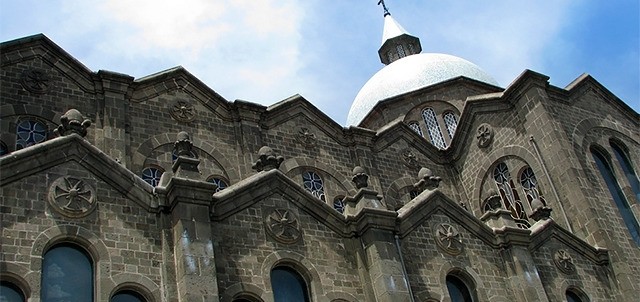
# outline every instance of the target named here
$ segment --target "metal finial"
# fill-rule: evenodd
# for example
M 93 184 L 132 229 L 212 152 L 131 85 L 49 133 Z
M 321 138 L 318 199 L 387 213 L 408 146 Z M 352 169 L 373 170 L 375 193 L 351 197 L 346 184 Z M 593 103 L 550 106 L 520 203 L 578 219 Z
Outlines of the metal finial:
M 379 0 L 377 4 L 380 5 L 382 5 L 384 12 L 384 16 L 386 17 L 387 15 L 391 15 L 386 6 L 384 0 Z

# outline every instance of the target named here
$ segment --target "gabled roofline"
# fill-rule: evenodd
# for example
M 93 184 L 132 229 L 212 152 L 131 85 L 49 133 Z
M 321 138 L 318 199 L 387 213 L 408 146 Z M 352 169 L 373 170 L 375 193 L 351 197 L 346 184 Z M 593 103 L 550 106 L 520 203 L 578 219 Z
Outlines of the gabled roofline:
M 399 118 L 381 128 L 373 139 L 373 148 L 375 152 L 379 152 L 387 148 L 400 139 L 404 139 L 412 146 L 416 146 L 415 150 L 419 151 L 423 155 L 438 164 L 446 164 L 445 150 L 440 150 L 428 142 L 422 137 L 408 127 L 403 121 L 402 117 Z
M 4 186 L 48 169 L 71 161 L 76 162 L 108 184 L 149 212 L 159 212 L 158 202 L 154 197 L 154 188 L 139 177 L 83 138 L 76 134 L 54 138 L 27 148 L 10 153 L 0 157 L 0 183 Z
M 378 101 L 373 107 L 358 124 L 359 127 L 363 127 L 362 125 L 376 113 L 381 112 L 386 107 L 392 106 L 396 103 L 410 97 L 420 94 L 424 94 L 436 90 L 442 89 L 448 86 L 460 84 L 464 83 L 474 85 L 479 87 L 488 88 L 497 92 L 500 92 L 504 90 L 503 88 L 487 83 L 474 79 L 463 76 L 460 76 L 447 80 L 412 91 L 401 94 L 384 99 Z
M 0 43 L 0 67 L 18 63 L 38 57 L 45 61 L 52 66 L 65 73 L 73 72 L 81 76 L 84 80 L 79 80 L 74 77 L 69 78 L 74 81 L 86 92 L 94 91 L 93 78 L 96 74 L 66 51 L 43 34 L 39 33 L 34 35 Z
M 447 196 L 437 189 L 432 191 L 426 190 L 411 201 L 398 210 L 399 230 L 399 235 L 403 238 L 407 236 L 431 216 L 439 212 L 443 212 L 450 218 L 455 221 L 477 237 L 494 248 L 498 247 L 496 240 L 496 235 L 489 226 L 460 206 Z
M 261 120 L 261 126 L 267 129 L 273 128 L 290 120 L 300 115 L 304 115 L 309 117 L 309 121 L 339 143 L 343 145 L 349 144 L 345 136 L 345 128 L 332 119 L 301 95 L 295 94 L 272 105 L 267 107 Z
M 276 194 L 293 203 L 301 209 L 343 237 L 349 237 L 353 231 L 349 231 L 349 226 L 345 217 L 340 214 L 327 204 L 314 196 L 280 171 L 276 169 L 259 172 L 213 195 L 212 220 L 221 221 L 253 205 L 270 196 Z
M 161 95 L 166 92 L 177 90 L 179 89 L 189 94 L 222 119 L 227 120 L 232 120 L 230 112 L 232 104 L 192 74 L 182 66 L 177 66 L 135 80 L 132 84 L 131 100 L 134 102 L 142 102 Z
M 590 88 L 595 89 L 600 94 L 610 103 L 633 121 L 640 122 L 640 113 L 637 112 L 631 107 L 624 102 L 589 74 L 583 73 L 563 89 L 568 93 L 568 99 L 573 103 Z
M 571 247 L 579 253 L 591 261 L 599 265 L 606 265 L 610 262 L 608 249 L 593 246 L 557 224 L 553 219 L 547 219 L 549 220 L 539 221 L 532 226 L 531 241 L 529 248 L 532 251 L 536 251 L 547 243 L 550 238 L 554 238 L 561 242 L 567 246 Z

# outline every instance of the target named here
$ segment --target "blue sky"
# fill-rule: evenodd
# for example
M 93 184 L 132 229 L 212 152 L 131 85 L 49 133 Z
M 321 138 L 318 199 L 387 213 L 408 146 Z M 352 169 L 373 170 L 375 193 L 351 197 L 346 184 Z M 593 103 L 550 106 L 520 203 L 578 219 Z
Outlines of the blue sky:
M 383 16 L 376 0 L 327 1 L 323 0 L 197 0 L 166 1 L 155 0 L 21 0 L 0 0 L 0 42 L 42 32 L 93 71 L 104 69 L 142 77 L 180 64 L 229 101 L 240 99 L 268 105 L 299 93 L 343 126 L 352 101 L 367 80 L 383 66 L 379 61 L 377 50 L 381 43 Z M 551 84 L 564 87 L 583 73 L 589 73 L 635 110 L 640 112 L 640 8 L 638 0 L 599 1 L 540 0 L 535 1 L 496 0 L 492 1 L 386 0 L 387 5 L 394 18 L 408 31 L 421 39 L 423 52 L 446 53 L 461 57 L 480 66 L 506 88 L 525 68 L 549 75 Z

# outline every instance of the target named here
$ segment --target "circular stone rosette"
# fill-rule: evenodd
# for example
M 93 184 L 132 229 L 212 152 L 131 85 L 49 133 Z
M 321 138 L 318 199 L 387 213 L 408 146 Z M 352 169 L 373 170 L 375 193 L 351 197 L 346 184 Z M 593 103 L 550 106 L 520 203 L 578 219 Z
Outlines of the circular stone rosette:
M 52 85 L 50 77 L 43 71 L 33 69 L 29 69 L 24 72 L 21 77 L 21 83 L 24 88 L 28 91 L 39 94 L 43 94 L 49 91 Z
M 193 121 L 196 117 L 196 110 L 194 106 L 189 102 L 185 100 L 175 100 L 169 104 L 169 111 L 171 116 L 176 120 L 182 122 L 189 122 Z
M 571 274 L 576 271 L 575 270 L 575 266 L 573 262 L 573 260 L 570 254 L 565 250 L 558 250 L 554 255 L 554 260 L 553 258 L 554 263 L 558 269 L 562 272 L 566 274 Z
M 294 243 L 301 237 L 301 233 L 298 219 L 290 210 L 282 209 L 275 209 L 266 217 L 265 224 L 266 230 L 273 238 L 282 243 L 289 244 Z
M 63 215 L 68 217 L 77 218 L 86 216 L 92 212 L 96 207 L 97 203 L 95 199 L 96 196 L 94 188 L 85 181 L 81 179 L 70 177 L 60 177 L 53 182 L 49 189 L 49 202 L 53 209 Z
M 448 223 L 441 223 L 435 226 L 434 236 L 438 247 L 447 253 L 451 255 L 458 255 L 462 252 L 463 248 L 462 238 L 456 227 Z
M 493 140 L 494 134 L 493 128 L 488 124 L 484 123 L 479 126 L 478 127 L 476 133 L 477 143 L 478 147 L 482 148 L 486 148 L 487 147 L 491 144 Z

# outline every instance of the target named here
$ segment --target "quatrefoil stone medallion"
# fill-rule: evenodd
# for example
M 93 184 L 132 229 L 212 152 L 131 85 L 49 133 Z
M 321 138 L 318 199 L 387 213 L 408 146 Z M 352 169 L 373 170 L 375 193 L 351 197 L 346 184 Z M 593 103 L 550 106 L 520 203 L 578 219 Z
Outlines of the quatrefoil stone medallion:
M 275 209 L 265 218 L 265 226 L 267 231 L 273 238 L 282 243 L 288 244 L 295 243 L 301 236 L 300 225 L 298 220 L 294 213 L 286 209 Z
M 558 250 L 554 255 L 554 263 L 560 271 L 566 274 L 570 274 L 574 272 L 575 270 L 575 266 L 573 262 L 573 260 L 570 254 L 565 250 Z
M 94 188 L 85 181 L 84 180 L 72 177 L 60 177 L 53 182 L 49 189 L 49 202 L 54 209 L 61 214 L 69 217 L 76 218 L 84 217 L 92 212 L 96 207 L 97 203 L 95 198 L 96 196 Z
M 463 248 L 462 238 L 456 227 L 448 223 L 439 223 L 435 228 L 434 236 L 437 244 L 442 250 L 451 255 L 457 255 L 461 253 Z

